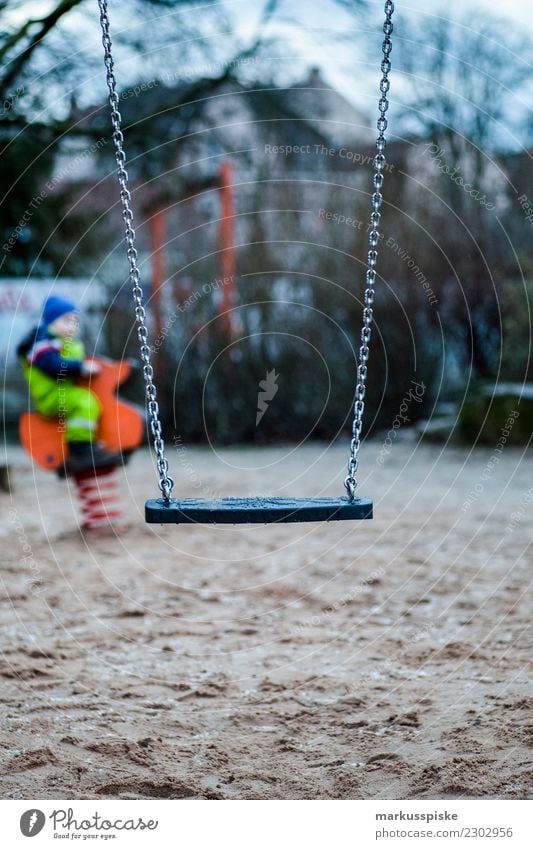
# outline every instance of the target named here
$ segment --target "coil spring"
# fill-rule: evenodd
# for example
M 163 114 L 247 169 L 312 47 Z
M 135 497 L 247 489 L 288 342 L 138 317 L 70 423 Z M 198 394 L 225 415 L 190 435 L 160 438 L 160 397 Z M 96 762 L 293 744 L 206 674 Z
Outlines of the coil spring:
M 75 476 L 75 482 L 79 498 L 82 517 L 82 529 L 87 530 L 95 530 L 105 528 L 112 528 L 117 521 L 121 519 L 123 515 L 120 505 L 120 498 L 118 488 L 118 481 L 113 467 L 92 469 L 81 473 Z

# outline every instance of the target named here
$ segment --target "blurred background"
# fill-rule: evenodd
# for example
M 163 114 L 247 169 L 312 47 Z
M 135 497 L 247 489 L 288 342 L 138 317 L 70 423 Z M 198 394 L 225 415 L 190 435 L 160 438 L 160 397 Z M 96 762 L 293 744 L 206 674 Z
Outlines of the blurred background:
M 190 3 L 183 0 L 134 0 L 109 5 L 144 293 L 148 305 L 153 355 L 167 439 L 230 444 L 330 440 L 350 432 L 362 312 L 381 59 L 383 3 L 343 0 Z M 365 433 L 389 432 L 403 408 L 406 433 L 430 440 L 496 444 L 511 410 L 520 412 L 507 441 L 527 444 L 533 430 L 533 379 L 531 361 L 531 297 L 533 293 L 532 23 L 519 2 L 423 2 L 395 5 L 387 159 Z M 12 439 L 27 398 L 15 345 L 38 317 L 42 301 L 51 291 L 70 295 L 84 307 L 83 333 L 89 352 L 117 358 L 136 355 L 136 337 L 123 238 L 97 3 L 87 0 L 1 1 L 0 194 L 0 317 L 5 431 Z M 143 400 L 139 375 L 128 390 L 131 399 Z M 261 391 L 269 404 L 262 417 L 257 414 Z

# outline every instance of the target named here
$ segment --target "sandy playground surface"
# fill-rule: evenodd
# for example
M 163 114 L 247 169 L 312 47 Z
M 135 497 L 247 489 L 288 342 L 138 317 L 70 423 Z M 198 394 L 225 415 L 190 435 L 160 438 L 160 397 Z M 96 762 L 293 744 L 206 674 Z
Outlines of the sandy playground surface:
M 374 496 L 376 519 L 372 522 L 236 527 L 148 527 L 141 521 L 144 498 L 156 495 L 148 452 L 137 454 L 122 477 L 127 525 L 120 536 L 94 537 L 78 532 L 73 492 L 55 477 L 34 469 L 18 448 L 8 448 L 14 486 L 12 497 L 1 493 L 1 761 L 0 795 L 4 798 L 207 798 L 219 799 L 530 797 L 532 784 L 531 723 L 527 667 L 531 652 L 527 592 L 531 576 L 532 459 L 509 447 L 486 474 L 491 452 L 396 444 L 382 467 L 376 461 L 381 447 L 377 441 L 366 445 L 362 461 L 360 493 Z M 347 448 L 308 445 L 300 449 L 225 450 L 213 457 L 205 450 L 189 449 L 172 458 L 182 494 L 341 494 Z

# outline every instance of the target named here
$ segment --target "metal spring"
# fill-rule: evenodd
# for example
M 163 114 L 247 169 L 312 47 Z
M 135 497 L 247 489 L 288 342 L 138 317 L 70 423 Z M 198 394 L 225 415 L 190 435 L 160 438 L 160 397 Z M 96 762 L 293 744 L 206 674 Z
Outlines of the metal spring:
M 82 530 L 95 530 L 103 528 L 112 528 L 114 523 L 121 519 L 123 515 L 120 505 L 120 499 L 117 479 L 114 468 L 98 468 L 83 472 L 75 476 L 75 482 L 78 493 L 82 518 Z

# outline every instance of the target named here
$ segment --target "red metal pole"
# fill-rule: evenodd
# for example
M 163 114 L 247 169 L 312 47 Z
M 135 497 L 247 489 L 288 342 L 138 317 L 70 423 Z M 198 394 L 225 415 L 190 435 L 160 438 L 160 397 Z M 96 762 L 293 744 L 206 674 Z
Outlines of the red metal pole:
M 228 334 L 231 337 L 235 335 L 236 323 L 232 310 L 237 303 L 236 280 L 235 274 L 236 270 L 234 236 L 234 220 L 235 212 L 234 203 L 233 166 L 231 162 L 226 161 L 221 164 L 220 175 L 220 186 L 221 214 L 219 236 L 220 241 L 221 271 L 222 282 L 221 289 L 222 294 L 220 312 Z

